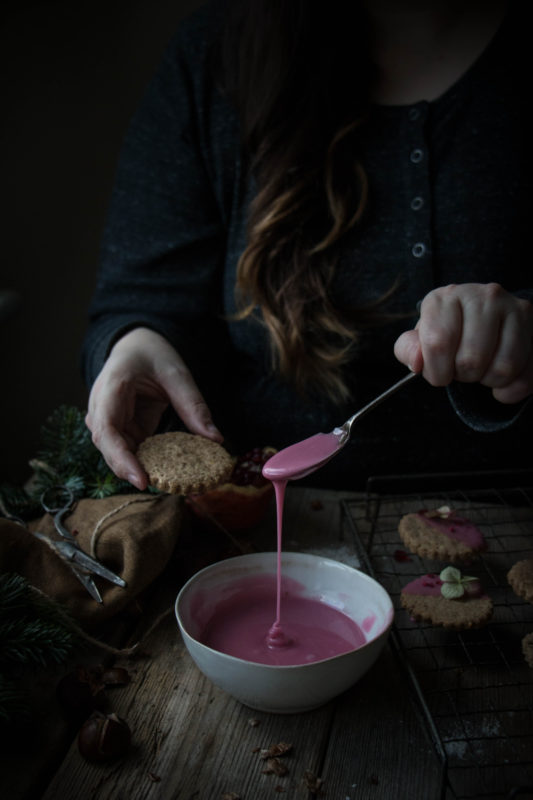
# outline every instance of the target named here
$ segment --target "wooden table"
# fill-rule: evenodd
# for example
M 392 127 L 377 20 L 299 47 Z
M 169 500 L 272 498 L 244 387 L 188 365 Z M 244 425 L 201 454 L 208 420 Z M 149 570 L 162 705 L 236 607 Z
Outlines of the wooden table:
M 171 612 L 143 643 L 144 657 L 117 660 L 128 667 L 132 680 L 128 686 L 113 690 L 112 705 L 116 713 L 127 720 L 134 736 L 131 751 L 118 762 L 97 766 L 84 761 L 77 750 L 76 733 L 67 729 L 50 694 L 54 674 L 39 677 L 42 705 L 36 710 L 35 739 L 25 748 L 3 749 L 0 797 L 12 800 L 87 800 L 92 799 L 163 800 L 260 800 L 273 797 L 302 798 L 323 797 L 327 800 L 439 800 L 443 783 L 442 767 L 409 690 L 408 684 L 394 649 L 388 645 L 370 672 L 345 694 L 315 711 L 293 715 L 273 715 L 248 709 L 204 678 L 189 658 Z M 284 548 L 329 556 L 357 567 L 358 561 L 350 534 L 342 523 L 340 499 L 355 499 L 354 494 L 289 487 L 284 527 Z M 172 607 L 179 585 L 172 564 L 152 590 L 147 617 L 129 635 L 129 642 L 137 641 L 157 615 Z M 264 773 L 265 763 L 259 751 L 279 742 L 292 743 L 292 751 L 283 759 L 289 771 L 285 776 Z M 258 550 L 275 550 L 275 508 L 245 542 Z M 84 660 L 102 660 L 102 652 L 90 652 Z

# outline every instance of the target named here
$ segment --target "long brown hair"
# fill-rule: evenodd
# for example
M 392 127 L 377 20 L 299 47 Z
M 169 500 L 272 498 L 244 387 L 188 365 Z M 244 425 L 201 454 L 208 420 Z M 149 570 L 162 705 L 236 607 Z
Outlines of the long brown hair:
M 356 1 L 336 0 L 228 0 L 222 50 L 224 85 L 240 114 L 243 151 L 256 189 L 249 212 L 247 245 L 238 262 L 236 291 L 240 320 L 250 316 L 258 306 L 269 336 L 274 366 L 303 393 L 315 388 L 337 401 L 350 395 L 342 372 L 357 339 L 358 315 L 342 313 L 331 303 L 330 289 L 341 238 L 357 224 L 365 208 L 367 189 L 366 174 L 357 159 L 357 138 L 368 109 L 367 91 L 372 72 L 362 20 L 358 18 Z

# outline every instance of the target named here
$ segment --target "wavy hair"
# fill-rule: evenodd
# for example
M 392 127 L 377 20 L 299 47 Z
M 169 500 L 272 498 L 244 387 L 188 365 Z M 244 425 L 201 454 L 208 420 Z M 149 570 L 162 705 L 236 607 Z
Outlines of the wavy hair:
M 356 226 L 364 212 L 367 196 L 367 177 L 357 158 L 358 140 L 368 109 L 367 91 L 373 70 L 367 51 L 365 27 L 357 12 L 357 1 L 331 0 L 326 5 L 316 0 L 229 0 L 221 49 L 223 85 L 239 112 L 244 155 L 256 189 L 249 211 L 247 245 L 238 262 L 236 290 L 238 320 L 255 315 L 257 307 L 268 333 L 274 367 L 303 394 L 315 389 L 338 402 L 350 396 L 343 370 L 358 339 L 357 331 L 374 316 L 370 308 L 341 312 L 331 301 L 331 287 L 340 244 L 345 234 Z

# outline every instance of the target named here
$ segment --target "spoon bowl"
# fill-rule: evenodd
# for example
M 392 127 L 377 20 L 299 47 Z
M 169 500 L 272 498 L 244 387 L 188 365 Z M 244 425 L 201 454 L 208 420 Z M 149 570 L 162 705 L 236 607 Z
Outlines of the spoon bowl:
M 334 428 L 330 433 L 319 433 L 281 450 L 271 457 L 265 464 L 262 471 L 264 477 L 274 482 L 279 482 L 300 479 L 310 474 L 326 464 L 342 449 L 349 440 L 353 424 L 359 419 L 401 388 L 419 374 L 414 372 L 410 372 L 378 396 L 348 419 L 342 426 Z

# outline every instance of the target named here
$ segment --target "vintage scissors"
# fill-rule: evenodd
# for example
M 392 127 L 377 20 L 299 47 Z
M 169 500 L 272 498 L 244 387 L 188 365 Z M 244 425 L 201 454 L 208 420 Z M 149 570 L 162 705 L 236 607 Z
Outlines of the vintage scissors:
M 75 537 L 68 530 L 63 523 L 63 518 L 71 509 L 74 502 L 74 496 L 71 490 L 63 486 L 52 486 L 43 492 L 40 499 L 41 504 L 45 511 L 53 515 L 55 529 L 62 538 L 62 541 L 54 540 L 35 530 L 33 534 L 47 543 L 69 564 L 74 574 L 96 601 L 102 603 L 102 597 L 92 577 L 93 573 L 121 587 L 125 587 L 126 583 L 122 578 L 111 571 L 81 549 Z

